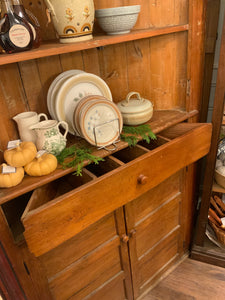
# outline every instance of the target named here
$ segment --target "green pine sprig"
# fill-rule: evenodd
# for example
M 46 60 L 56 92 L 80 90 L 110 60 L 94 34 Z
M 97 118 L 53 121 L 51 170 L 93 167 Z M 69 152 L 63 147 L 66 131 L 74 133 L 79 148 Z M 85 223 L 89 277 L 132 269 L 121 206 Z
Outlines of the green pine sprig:
M 123 126 L 123 130 L 121 134 L 121 139 L 126 142 L 127 142 L 130 147 L 135 146 L 138 142 L 140 138 L 148 143 L 150 143 L 150 141 L 156 139 L 156 135 L 152 132 L 151 128 L 148 124 L 145 124 L 134 127 L 132 126 Z
M 57 157 L 58 162 L 62 165 L 63 168 L 76 168 L 76 171 L 73 173 L 78 176 L 82 176 L 82 169 L 84 165 L 84 161 L 88 161 L 88 164 L 93 163 L 97 164 L 101 161 L 104 161 L 104 159 L 100 157 L 91 154 L 91 150 L 87 148 L 83 147 L 79 148 L 74 145 L 72 146 L 64 149 Z M 65 158 L 66 159 L 70 158 L 69 162 L 64 162 Z

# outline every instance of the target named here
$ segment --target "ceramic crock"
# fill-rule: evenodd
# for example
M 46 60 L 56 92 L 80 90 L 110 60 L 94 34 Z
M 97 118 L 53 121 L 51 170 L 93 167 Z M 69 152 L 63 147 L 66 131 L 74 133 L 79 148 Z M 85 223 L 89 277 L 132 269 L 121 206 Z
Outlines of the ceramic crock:
M 61 43 L 72 43 L 77 41 L 81 41 L 88 40 L 93 38 L 92 34 L 94 21 L 94 5 L 93 0 L 45 0 L 46 5 L 51 16 L 52 21 Z
M 66 147 L 66 143 L 67 141 L 66 136 L 68 132 L 68 125 L 66 122 L 62 121 L 59 122 L 55 120 L 48 120 L 37 123 L 31 126 L 30 129 L 35 131 L 37 135 L 36 145 L 38 150 L 45 150 L 50 153 L 54 155 L 59 155 L 62 150 Z M 59 126 L 62 124 L 65 129 L 65 131 L 63 135 L 59 130 Z
M 142 98 L 138 92 L 130 92 L 124 101 L 118 103 L 117 105 L 123 117 L 123 123 L 127 125 L 139 125 L 144 123 L 148 121 L 152 118 L 153 114 L 153 105 L 151 101 L 146 99 Z M 136 96 L 136 97 L 131 99 L 132 96 Z

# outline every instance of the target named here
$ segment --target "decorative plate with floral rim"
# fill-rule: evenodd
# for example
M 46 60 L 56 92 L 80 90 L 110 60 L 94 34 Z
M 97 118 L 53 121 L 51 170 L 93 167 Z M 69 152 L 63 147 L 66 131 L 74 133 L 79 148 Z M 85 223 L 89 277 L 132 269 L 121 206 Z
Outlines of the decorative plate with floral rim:
M 57 119 L 55 111 L 55 101 L 57 93 L 60 87 L 65 81 L 65 80 L 74 75 L 80 74 L 81 73 L 85 73 L 84 71 L 75 69 L 73 69 L 61 73 L 54 79 L 50 86 L 48 90 L 47 97 L 47 104 L 48 110 L 50 114 L 53 119 Z

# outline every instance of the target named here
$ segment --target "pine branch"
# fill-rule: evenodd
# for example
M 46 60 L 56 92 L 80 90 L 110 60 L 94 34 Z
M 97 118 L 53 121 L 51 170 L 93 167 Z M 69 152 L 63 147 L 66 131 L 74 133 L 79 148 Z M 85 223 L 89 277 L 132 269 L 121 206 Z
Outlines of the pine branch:
M 126 142 L 127 142 L 130 147 L 135 146 L 138 142 L 140 137 L 149 144 L 152 139 L 156 139 L 156 135 L 152 132 L 151 128 L 148 124 L 144 124 L 135 127 L 131 126 L 125 126 L 123 127 L 123 131 L 121 135 L 121 139 Z
M 63 168 L 76 168 L 76 171 L 73 173 L 78 176 L 82 176 L 82 170 L 84 163 L 84 161 L 88 161 L 88 164 L 92 163 L 98 164 L 100 160 L 101 161 L 104 161 L 104 159 L 100 157 L 92 155 L 90 149 L 86 148 L 78 148 L 74 145 L 72 146 L 64 149 L 57 157 L 58 162 L 62 165 Z M 69 162 L 65 163 L 64 161 L 67 157 L 68 158 L 72 159 Z

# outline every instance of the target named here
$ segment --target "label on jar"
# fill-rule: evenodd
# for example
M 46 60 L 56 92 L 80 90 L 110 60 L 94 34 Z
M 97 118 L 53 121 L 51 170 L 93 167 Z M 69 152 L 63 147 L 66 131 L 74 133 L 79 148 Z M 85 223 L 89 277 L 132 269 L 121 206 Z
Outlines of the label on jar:
M 6 165 L 3 165 L 5 166 L 2 166 L 2 174 L 7 174 L 16 173 L 16 169 L 17 168 Z
M 30 42 L 30 34 L 28 30 L 25 26 L 17 24 L 17 25 L 12 26 L 9 31 L 9 37 L 12 43 L 17 47 L 21 48 L 25 48 Z

